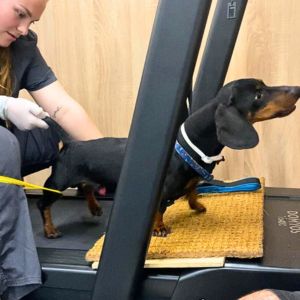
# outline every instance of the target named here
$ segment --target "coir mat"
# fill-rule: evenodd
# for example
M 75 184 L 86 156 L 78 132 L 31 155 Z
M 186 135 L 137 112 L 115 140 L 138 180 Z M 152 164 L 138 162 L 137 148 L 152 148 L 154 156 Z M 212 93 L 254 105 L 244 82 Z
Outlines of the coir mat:
M 167 226 L 171 227 L 171 233 L 166 237 L 152 237 L 148 251 L 145 267 L 214 267 L 223 265 L 225 257 L 244 258 L 254 258 L 263 256 L 263 211 L 264 195 L 263 180 L 261 180 L 262 188 L 256 191 L 248 192 L 220 193 L 207 194 L 199 195 L 199 200 L 206 208 L 206 213 L 198 213 L 190 209 L 187 201 L 183 198 L 176 201 L 174 205 L 170 206 L 167 210 L 164 216 L 164 221 Z M 86 260 L 89 262 L 95 262 L 92 267 L 97 267 L 105 236 L 102 236 L 86 254 Z

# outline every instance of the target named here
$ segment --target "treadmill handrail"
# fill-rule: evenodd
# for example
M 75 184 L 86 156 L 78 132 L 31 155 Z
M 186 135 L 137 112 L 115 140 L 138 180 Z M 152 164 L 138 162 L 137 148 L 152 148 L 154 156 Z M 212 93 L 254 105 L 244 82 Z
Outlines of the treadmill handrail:
M 201 62 L 194 86 L 192 96 L 191 112 L 195 111 L 202 106 L 208 103 L 208 101 L 215 97 L 215 96 L 224 83 L 234 48 L 247 4 L 247 0 L 218 0 L 213 17 L 210 28 Z
M 208 14 L 211 0 L 163 0 L 159 3 L 137 100 L 129 136 L 125 158 L 117 189 L 97 275 L 92 300 L 101 299 L 118 300 L 133 299 L 137 291 L 139 281 L 142 273 L 145 257 L 151 234 L 154 214 L 158 207 L 159 197 L 166 169 L 175 140 L 175 136 L 179 126 L 180 112 L 184 107 L 188 92 Z

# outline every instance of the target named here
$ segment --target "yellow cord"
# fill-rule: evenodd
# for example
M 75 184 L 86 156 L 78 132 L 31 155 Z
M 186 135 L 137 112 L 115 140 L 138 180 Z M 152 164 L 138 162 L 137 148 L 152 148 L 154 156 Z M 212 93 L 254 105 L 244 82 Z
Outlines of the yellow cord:
M 62 194 L 62 192 L 58 190 L 46 188 L 41 186 L 36 185 L 25 182 L 17 179 L 5 176 L 0 176 L 0 183 L 3 183 L 17 185 L 22 186 L 26 188 L 35 189 L 41 189 L 49 191 L 56 193 Z

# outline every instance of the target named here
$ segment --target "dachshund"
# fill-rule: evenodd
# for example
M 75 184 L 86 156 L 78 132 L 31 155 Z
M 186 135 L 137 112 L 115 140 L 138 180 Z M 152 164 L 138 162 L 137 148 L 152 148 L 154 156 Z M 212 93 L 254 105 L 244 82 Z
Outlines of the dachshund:
M 224 159 L 220 154 L 225 146 L 234 149 L 246 149 L 255 147 L 259 141 L 258 135 L 252 124 L 256 122 L 287 116 L 296 109 L 296 103 L 300 95 L 300 86 L 286 86 L 270 87 L 265 85 L 263 81 L 255 79 L 239 79 L 231 82 L 222 87 L 214 98 L 205 105 L 189 115 L 179 129 L 175 146 L 169 164 L 161 195 L 159 208 L 155 215 L 153 229 L 153 236 L 167 236 L 170 230 L 163 222 L 163 215 L 169 205 L 173 204 L 176 199 L 185 195 L 191 209 L 201 212 L 205 212 L 205 207 L 201 204 L 196 192 L 196 188 L 200 181 L 208 181 L 214 178 L 211 174 L 216 164 Z M 101 209 L 94 196 L 94 188 L 100 184 L 112 191 L 116 188 L 124 159 L 126 144 L 126 138 L 104 138 L 87 141 L 76 141 L 68 140 L 65 133 L 61 133 L 64 142 L 58 158 L 52 169 L 52 173 L 45 183 L 45 187 L 62 191 L 69 187 L 84 183 L 89 209 L 93 215 L 101 215 Z M 50 207 L 61 196 L 44 190 L 44 195 L 37 203 L 43 219 L 45 236 L 49 238 L 58 238 L 61 234 L 52 223 Z M 60 132 L 63 130 L 49 117 L 46 122 L 51 126 L 56 126 Z

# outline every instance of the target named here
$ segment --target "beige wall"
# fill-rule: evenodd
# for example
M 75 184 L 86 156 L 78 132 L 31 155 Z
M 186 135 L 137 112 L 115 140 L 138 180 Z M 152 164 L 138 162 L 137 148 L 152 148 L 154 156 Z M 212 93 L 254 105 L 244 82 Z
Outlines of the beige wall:
M 114 136 L 127 136 L 138 89 L 156 8 L 158 0 L 51 0 L 43 19 L 33 28 L 39 35 L 39 45 L 45 57 L 65 87 L 86 109 L 105 135 Z M 249 0 L 230 66 L 226 81 L 248 77 L 262 78 L 268 85 L 300 84 L 300 20 L 299 16 L 300 0 Z M 255 149 L 244 151 L 225 150 L 226 161 L 215 170 L 216 178 L 233 179 L 245 176 L 265 176 L 267 186 L 300 187 L 300 161 L 298 157 L 300 145 L 300 110 L 298 109 L 290 117 L 266 122 L 255 126 L 260 134 L 261 142 Z M 46 172 L 27 179 L 42 184 Z

